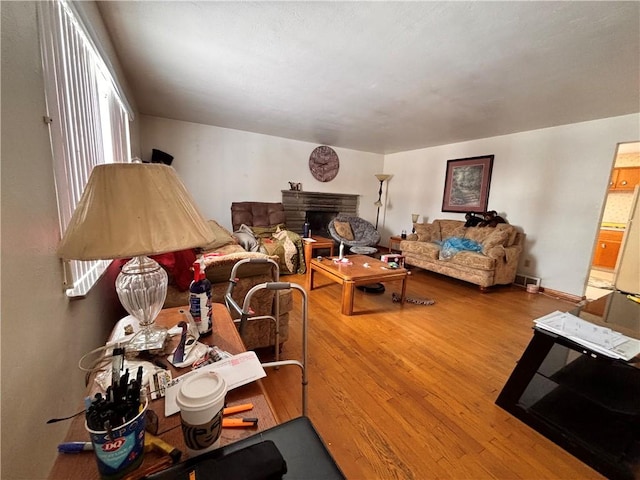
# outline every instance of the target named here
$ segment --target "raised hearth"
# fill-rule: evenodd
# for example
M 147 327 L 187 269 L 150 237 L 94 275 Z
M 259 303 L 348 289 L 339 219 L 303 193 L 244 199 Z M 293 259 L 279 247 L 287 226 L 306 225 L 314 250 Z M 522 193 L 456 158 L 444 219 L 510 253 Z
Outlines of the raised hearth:
M 311 228 L 312 234 L 329 237 L 326 227 L 331 219 L 339 213 L 358 216 L 358 195 L 348 194 L 313 192 L 282 190 L 282 201 L 285 212 L 287 229 L 302 234 L 305 220 L 309 219 L 312 224 Z

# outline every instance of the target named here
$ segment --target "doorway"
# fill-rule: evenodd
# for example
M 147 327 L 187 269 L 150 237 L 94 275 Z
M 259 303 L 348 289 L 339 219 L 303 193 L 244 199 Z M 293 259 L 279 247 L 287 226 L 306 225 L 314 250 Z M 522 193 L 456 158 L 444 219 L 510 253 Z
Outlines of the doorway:
M 592 264 L 584 295 L 589 300 L 594 300 L 608 294 L 615 289 L 616 263 L 617 253 L 613 254 L 611 249 L 618 247 L 627 224 L 631 209 L 633 197 L 633 189 L 625 189 L 609 188 L 606 195 L 604 208 L 602 213 L 599 234 L 594 246 L 594 253 L 592 259 Z M 635 167 L 640 168 L 640 142 L 619 143 L 610 177 L 611 181 L 615 181 L 615 173 L 618 168 Z

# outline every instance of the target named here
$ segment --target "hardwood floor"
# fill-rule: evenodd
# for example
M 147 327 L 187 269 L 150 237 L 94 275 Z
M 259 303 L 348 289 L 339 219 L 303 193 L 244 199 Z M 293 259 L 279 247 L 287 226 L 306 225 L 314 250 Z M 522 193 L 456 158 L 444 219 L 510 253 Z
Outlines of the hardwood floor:
M 484 294 L 471 284 L 414 269 L 408 283 L 407 298 L 434 299 L 432 306 L 392 303 L 391 292 L 398 291 L 399 284 L 388 283 L 384 294 L 374 295 L 356 291 L 354 316 L 340 315 L 340 286 L 319 275 L 316 283 L 321 286 L 308 294 L 309 339 L 308 344 L 308 414 L 348 479 L 600 479 L 599 474 L 495 405 L 494 401 L 532 336 L 532 320 L 555 310 L 570 310 L 572 303 L 538 294 L 529 294 L 519 287 L 502 287 Z M 270 370 L 263 382 L 281 421 L 298 416 L 301 412 L 299 368 L 284 367 L 276 371 Z M 283 358 L 298 358 L 300 350 L 301 294 L 294 291 L 295 309 L 290 318 L 290 336 L 283 349 Z M 281 279 L 304 286 L 304 275 L 292 275 Z

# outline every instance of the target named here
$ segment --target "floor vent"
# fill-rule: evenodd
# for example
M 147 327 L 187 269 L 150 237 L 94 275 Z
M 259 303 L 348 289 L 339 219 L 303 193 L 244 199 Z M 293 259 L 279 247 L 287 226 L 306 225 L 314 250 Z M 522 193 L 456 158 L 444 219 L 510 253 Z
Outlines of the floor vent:
M 516 276 L 514 282 L 515 285 L 521 286 L 526 288 L 529 285 L 535 285 L 539 287 L 541 282 L 540 278 L 518 273 Z

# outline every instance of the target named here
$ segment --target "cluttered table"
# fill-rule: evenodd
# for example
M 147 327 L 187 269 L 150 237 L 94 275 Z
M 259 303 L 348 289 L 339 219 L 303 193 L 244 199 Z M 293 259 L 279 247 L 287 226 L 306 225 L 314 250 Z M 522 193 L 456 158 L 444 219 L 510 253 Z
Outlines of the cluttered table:
M 247 414 L 258 419 L 257 426 L 244 428 L 222 428 L 220 445 L 224 446 L 277 425 L 277 420 L 269 400 L 259 380 L 228 391 L 226 398 L 226 407 L 251 403 L 253 407 Z M 75 454 L 60 453 L 49 475 L 49 479 L 77 479 L 88 480 L 100 478 L 94 453 L 89 451 Z M 240 354 L 246 350 L 236 328 L 225 306 L 221 304 L 213 304 L 214 332 L 210 337 L 200 338 L 200 342 L 214 345 L 231 354 Z M 183 452 L 182 458 L 186 458 L 186 448 L 180 424 L 180 414 L 165 416 L 165 398 L 160 398 L 150 401 L 149 410 L 153 410 L 158 418 L 157 435 L 169 445 Z M 85 426 L 85 415 L 74 416 L 64 442 L 89 442 L 90 438 Z M 155 324 L 169 328 L 175 327 L 184 318 L 181 310 L 188 310 L 188 306 L 161 310 Z M 166 461 L 166 453 L 161 451 L 151 451 L 145 453 L 142 466 L 134 472 L 138 475 L 162 461 Z M 190 367 L 178 369 L 158 357 L 170 370 L 174 379 L 179 376 L 190 371 Z M 87 395 L 93 395 L 96 390 L 94 379 L 95 373 L 89 380 Z M 166 351 L 171 351 L 179 339 L 174 337 Z

